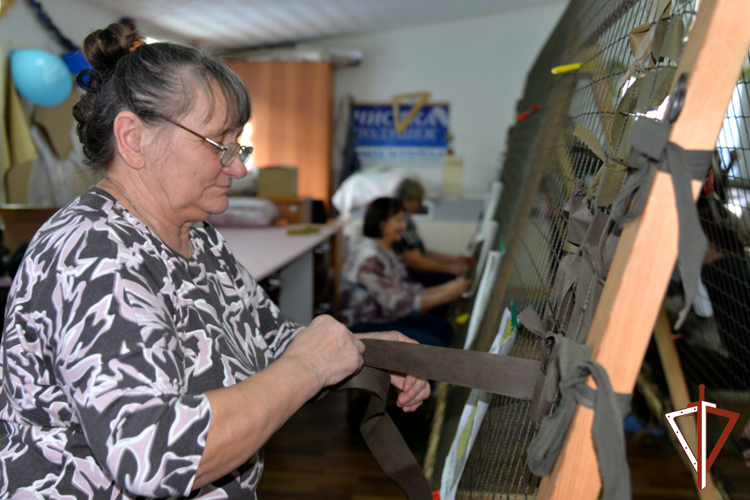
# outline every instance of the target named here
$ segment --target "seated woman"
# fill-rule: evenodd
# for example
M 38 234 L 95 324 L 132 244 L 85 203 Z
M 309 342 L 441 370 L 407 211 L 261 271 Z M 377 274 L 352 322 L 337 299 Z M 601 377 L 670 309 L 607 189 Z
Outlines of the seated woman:
M 445 284 L 428 288 L 411 281 L 401 260 L 392 250 L 393 244 L 400 240 L 402 231 L 405 227 L 403 209 L 399 200 L 392 198 L 379 198 L 370 203 L 365 214 L 363 230 L 364 237 L 355 244 L 344 264 L 341 281 L 340 319 L 354 332 L 395 330 L 421 343 L 442 346 L 449 345 L 452 335 L 451 325 L 444 317 L 424 314 L 429 311 L 458 299 L 468 287 L 468 282 L 460 277 Z
M 332 317 L 318 317 L 307 327 L 287 321 L 234 256 L 219 233 L 203 220 L 226 209 L 230 183 L 246 174 L 245 164 L 252 150 L 235 142 L 250 116 L 250 100 L 242 81 L 227 65 L 193 48 L 166 43 L 144 45 L 136 33 L 114 24 L 87 37 L 83 50 L 93 68 L 81 85 L 88 92 L 74 108 L 80 138 L 90 165 L 107 177 L 47 221 L 32 240 L 10 291 L 0 354 L 0 498 L 157 498 L 190 496 L 196 498 L 253 498 L 263 469 L 263 445 L 299 407 L 326 387 L 342 380 L 360 369 L 365 345 Z M 425 380 L 393 374 L 392 382 L 403 390 L 396 403 L 411 412 L 430 394 Z M 368 336 L 411 341 L 394 332 Z
M 453 256 L 426 249 L 414 223 L 411 219 L 411 215 L 418 213 L 422 206 L 422 202 L 425 192 L 424 187 L 417 181 L 407 177 L 397 187 L 395 196 L 401 203 L 405 213 L 404 217 L 405 225 L 401 240 L 395 243 L 393 247 L 394 251 L 399 254 L 407 266 L 411 280 L 429 287 L 449 282 L 457 276 L 461 276 L 466 272 L 467 259 L 463 256 Z

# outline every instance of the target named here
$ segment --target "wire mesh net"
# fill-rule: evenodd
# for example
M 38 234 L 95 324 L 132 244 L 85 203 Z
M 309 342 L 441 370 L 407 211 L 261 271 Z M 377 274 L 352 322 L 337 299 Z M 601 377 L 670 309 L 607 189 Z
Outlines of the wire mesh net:
M 636 116 L 664 117 L 679 59 L 696 14 L 696 1 L 624 0 L 572 0 L 529 73 L 523 97 L 519 102 L 519 119 L 509 132 L 501 178 L 504 188 L 497 208 L 498 238 L 503 238 L 508 249 L 473 349 L 487 350 L 495 337 L 504 310 L 513 302 L 518 311 L 531 306 L 552 330 L 584 343 L 603 283 L 600 273 L 585 272 L 587 258 L 572 237 L 573 225 L 570 201 L 578 196 L 590 217 L 608 216 L 611 200 L 601 195 L 605 173 L 619 172 L 618 181 L 625 184 L 631 147 L 626 139 Z M 743 433 L 750 411 L 750 278 L 746 254 L 750 239 L 750 155 L 750 69 L 738 82 L 719 140 L 714 165 L 698 205 L 701 221 L 710 243 L 702 273 L 702 285 L 691 314 L 678 334 L 677 346 L 693 401 L 698 399 L 698 384 L 706 384 L 706 400 L 743 415 L 711 470 L 719 489 L 729 498 L 750 497 L 750 475 L 741 454 L 750 445 Z M 530 403 L 494 395 L 467 460 L 458 487 L 457 498 L 535 498 L 540 480 L 529 472 L 526 451 L 538 428 L 529 415 Z M 426 470 L 434 490 L 440 489 L 444 464 L 469 391 L 453 387 L 444 389 L 444 408 L 433 431 L 435 442 L 428 453 Z M 521 328 L 510 356 L 539 359 L 540 339 Z M 664 304 L 674 321 L 684 301 L 677 271 Z M 649 357 L 665 409 L 672 410 L 658 355 Z M 709 450 L 722 432 L 725 423 L 719 419 L 708 421 Z M 571 293 L 554 293 L 560 276 L 565 271 L 571 276 Z M 553 76 L 551 68 L 578 62 L 577 70 Z M 603 230 L 616 238 L 618 229 L 606 223 Z M 456 346 L 463 345 L 466 325 L 457 335 Z M 579 257 L 578 268 L 570 263 Z

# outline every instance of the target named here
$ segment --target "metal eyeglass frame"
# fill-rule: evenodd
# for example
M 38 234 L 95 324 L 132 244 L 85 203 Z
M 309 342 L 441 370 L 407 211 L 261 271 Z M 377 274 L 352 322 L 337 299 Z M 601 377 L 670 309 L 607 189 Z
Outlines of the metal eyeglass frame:
M 202 139 L 219 149 L 223 151 L 220 158 L 221 164 L 225 167 L 229 167 L 236 158 L 239 157 L 244 166 L 249 159 L 253 152 L 254 148 L 250 146 L 243 146 L 236 142 L 229 142 L 224 146 L 194 131 L 187 127 L 165 117 L 165 120 Z

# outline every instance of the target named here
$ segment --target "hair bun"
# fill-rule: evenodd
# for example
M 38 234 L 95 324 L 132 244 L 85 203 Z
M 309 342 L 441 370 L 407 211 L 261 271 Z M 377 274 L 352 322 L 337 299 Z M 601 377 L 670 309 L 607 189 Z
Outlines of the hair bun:
M 129 51 L 131 53 L 135 51 L 138 48 L 144 45 L 146 45 L 146 42 L 143 40 L 138 39 L 140 40 L 136 40 L 130 48 Z
M 137 31 L 129 29 L 117 23 L 113 23 L 102 30 L 97 30 L 88 35 L 84 41 L 83 50 L 85 56 L 87 60 L 96 71 L 103 75 L 115 67 L 120 58 L 130 53 L 139 41 L 139 35 Z

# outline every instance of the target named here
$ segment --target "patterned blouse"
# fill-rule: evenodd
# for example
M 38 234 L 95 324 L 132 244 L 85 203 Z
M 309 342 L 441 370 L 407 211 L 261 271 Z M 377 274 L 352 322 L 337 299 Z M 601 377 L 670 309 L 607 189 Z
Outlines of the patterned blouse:
M 282 353 L 301 326 L 284 320 L 277 308 L 234 257 L 221 236 L 209 225 L 195 225 L 190 234 L 195 253 L 190 260 L 172 250 L 103 190 L 93 188 L 48 220 L 32 240 L 10 291 L 2 340 L 0 372 L 0 498 L 133 499 L 137 497 L 190 496 L 212 416 L 206 391 L 239 383 L 269 365 Z M 236 471 L 194 493 L 197 498 L 253 498 L 263 468 L 262 450 Z
M 411 281 L 402 260 L 391 250 L 385 250 L 372 238 L 362 237 L 353 247 L 345 262 L 342 270 L 339 319 L 348 326 L 370 322 L 391 322 L 399 318 L 419 313 L 420 305 L 420 297 L 424 290 L 423 286 Z

